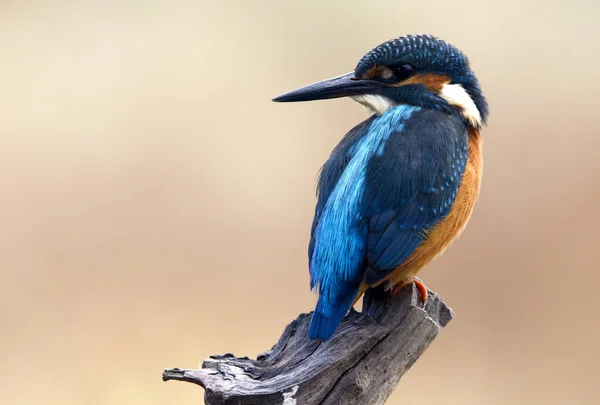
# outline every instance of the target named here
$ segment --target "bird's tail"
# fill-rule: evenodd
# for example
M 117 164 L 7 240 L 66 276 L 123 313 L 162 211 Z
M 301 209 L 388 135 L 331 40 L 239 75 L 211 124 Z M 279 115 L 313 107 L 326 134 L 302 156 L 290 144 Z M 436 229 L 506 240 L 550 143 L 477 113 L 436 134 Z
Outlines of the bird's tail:
M 320 339 L 324 341 L 329 339 L 333 334 L 344 317 L 353 305 L 359 289 L 360 284 L 351 283 L 343 294 L 336 296 L 333 300 L 325 295 L 321 294 L 311 320 L 308 333 L 310 339 Z

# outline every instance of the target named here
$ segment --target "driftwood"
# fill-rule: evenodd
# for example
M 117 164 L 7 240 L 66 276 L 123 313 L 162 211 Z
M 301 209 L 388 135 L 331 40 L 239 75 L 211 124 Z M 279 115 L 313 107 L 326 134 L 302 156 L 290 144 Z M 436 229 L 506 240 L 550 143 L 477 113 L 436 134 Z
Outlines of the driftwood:
M 452 311 L 437 294 L 429 291 L 429 296 L 424 306 L 414 285 L 410 284 L 393 297 L 381 288 L 369 290 L 364 298 L 362 314 L 352 310 L 345 318 L 333 337 L 325 342 L 308 340 L 307 332 L 311 314 L 302 314 L 286 328 L 276 345 L 268 352 L 259 355 L 255 361 L 247 357 L 237 358 L 232 354 L 213 356 L 203 362 L 201 369 L 184 370 L 176 368 L 164 370 L 163 380 L 177 380 L 195 383 L 205 388 L 205 405 L 299 405 L 352 404 L 370 405 L 383 404 L 396 386 L 402 376 L 425 350 L 454 315 Z

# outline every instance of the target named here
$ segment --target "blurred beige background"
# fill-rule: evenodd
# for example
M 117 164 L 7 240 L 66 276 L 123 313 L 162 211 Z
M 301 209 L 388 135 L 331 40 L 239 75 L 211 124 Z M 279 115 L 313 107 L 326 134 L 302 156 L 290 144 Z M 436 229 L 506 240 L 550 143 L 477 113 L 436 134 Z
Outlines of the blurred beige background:
M 0 2 L 0 403 L 8 405 L 200 404 L 204 393 L 200 387 L 160 381 L 163 367 L 193 368 L 207 355 L 228 352 L 253 356 L 271 346 L 289 321 L 314 307 L 315 298 L 308 289 L 306 249 L 315 200 L 314 188 L 317 170 L 346 131 L 365 117 L 361 107 L 347 100 L 277 106 L 270 98 L 292 88 L 352 70 L 360 57 L 372 47 L 395 36 L 426 31 L 460 46 L 469 56 L 491 105 L 490 125 L 485 130 L 485 174 L 481 199 L 465 235 L 444 255 L 422 273 L 424 280 L 450 303 L 458 316 L 403 380 L 388 404 L 598 404 L 600 313 L 594 290 L 600 281 L 599 215 L 600 165 L 598 106 L 600 71 L 600 7 L 597 1 L 436 1 L 303 1 L 95 1 Z

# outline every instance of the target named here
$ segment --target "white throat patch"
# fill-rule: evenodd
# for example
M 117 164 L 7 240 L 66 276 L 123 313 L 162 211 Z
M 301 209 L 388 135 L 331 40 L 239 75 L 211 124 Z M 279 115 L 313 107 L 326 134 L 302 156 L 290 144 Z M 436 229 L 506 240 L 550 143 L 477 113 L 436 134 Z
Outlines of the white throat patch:
M 458 106 L 462 111 L 463 115 L 473 127 L 477 128 L 481 126 L 482 122 L 481 115 L 474 102 L 465 89 L 459 84 L 444 84 L 439 96 L 452 105 Z M 378 116 L 382 115 L 397 104 L 389 98 L 380 95 L 367 94 L 352 96 L 350 97 L 365 107 L 369 112 Z
M 472 99 L 464 88 L 459 84 L 445 84 L 438 95 L 452 105 L 458 106 L 462 111 L 463 116 L 467 119 L 472 126 L 476 128 L 480 127 L 482 123 L 481 114 Z
M 393 101 L 385 97 L 378 95 L 367 94 L 363 95 L 350 96 L 351 98 L 359 103 L 365 107 L 370 113 L 375 114 L 379 116 L 383 115 L 388 110 L 396 105 Z

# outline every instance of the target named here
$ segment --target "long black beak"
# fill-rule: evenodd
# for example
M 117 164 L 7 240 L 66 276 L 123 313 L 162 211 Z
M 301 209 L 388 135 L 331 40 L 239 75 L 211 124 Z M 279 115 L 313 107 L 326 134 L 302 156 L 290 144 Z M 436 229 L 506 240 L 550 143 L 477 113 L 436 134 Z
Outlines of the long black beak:
M 372 93 L 382 86 L 377 82 L 372 80 L 363 80 L 355 78 L 354 71 L 350 73 L 337 77 L 318 82 L 286 93 L 274 98 L 273 101 L 278 102 L 295 102 L 328 99 L 349 96 Z

